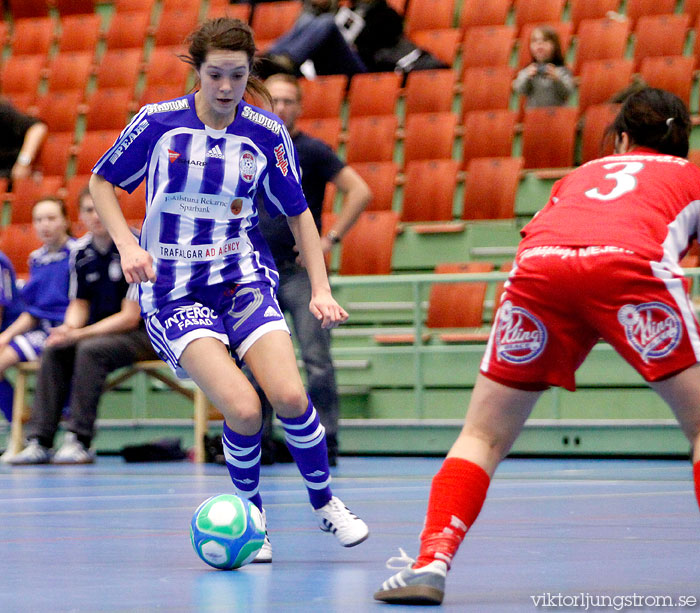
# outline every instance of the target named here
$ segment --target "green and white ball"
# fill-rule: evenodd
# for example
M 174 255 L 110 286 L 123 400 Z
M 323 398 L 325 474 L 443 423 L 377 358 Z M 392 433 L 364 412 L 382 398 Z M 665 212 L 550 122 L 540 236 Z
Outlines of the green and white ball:
M 232 494 L 222 494 L 207 499 L 196 510 L 191 521 L 190 534 L 193 548 L 202 560 L 214 568 L 227 570 L 236 569 L 252 561 L 263 545 L 265 532 L 262 516 L 257 507 L 249 501 Z

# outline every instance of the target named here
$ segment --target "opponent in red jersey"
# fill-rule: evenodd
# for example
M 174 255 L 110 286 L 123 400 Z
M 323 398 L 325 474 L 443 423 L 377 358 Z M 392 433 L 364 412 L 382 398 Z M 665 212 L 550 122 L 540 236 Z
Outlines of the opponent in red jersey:
M 608 132 L 615 140 L 615 155 L 595 160 L 575 170 L 555 185 L 549 202 L 522 231 L 523 238 L 498 311 L 461 432 L 433 482 L 418 560 L 383 583 L 374 598 L 392 603 L 441 603 L 446 574 L 460 543 L 481 510 L 493 472 L 514 443 L 542 391 L 553 385 L 575 390 L 575 372 L 599 338 L 605 339 L 648 381 L 650 386 L 669 404 L 692 446 L 696 497 L 700 501 L 700 330 L 687 294 L 687 286 L 678 262 L 700 227 L 700 169 L 687 162 L 691 118 L 681 99 L 662 90 L 647 88 L 629 97 Z

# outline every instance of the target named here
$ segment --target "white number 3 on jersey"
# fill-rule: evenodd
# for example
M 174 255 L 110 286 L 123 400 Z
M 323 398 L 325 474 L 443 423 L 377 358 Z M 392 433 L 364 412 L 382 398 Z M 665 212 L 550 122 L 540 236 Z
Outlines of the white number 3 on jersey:
M 595 199 L 606 201 L 615 199 L 635 189 L 637 185 L 637 180 L 634 175 L 641 171 L 644 166 L 642 162 L 616 162 L 605 164 L 602 168 L 609 170 L 618 167 L 622 167 L 618 171 L 609 173 L 605 175 L 605 179 L 615 180 L 616 184 L 609 193 L 602 193 L 596 188 L 592 188 L 585 192 L 585 196 Z

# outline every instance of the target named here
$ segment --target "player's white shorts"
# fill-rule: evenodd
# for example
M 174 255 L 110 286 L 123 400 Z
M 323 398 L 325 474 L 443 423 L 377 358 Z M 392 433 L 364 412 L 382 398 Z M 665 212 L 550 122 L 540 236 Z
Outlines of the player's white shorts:
M 210 337 L 218 339 L 233 351 L 239 362 L 253 343 L 266 333 L 275 330 L 290 332 L 275 296 L 273 289 L 268 283 L 255 283 L 226 286 L 208 287 L 172 302 L 146 318 L 146 327 L 153 346 L 158 354 L 173 370 L 178 377 L 186 378 L 187 374 L 180 365 L 179 360 L 187 345 L 197 338 Z

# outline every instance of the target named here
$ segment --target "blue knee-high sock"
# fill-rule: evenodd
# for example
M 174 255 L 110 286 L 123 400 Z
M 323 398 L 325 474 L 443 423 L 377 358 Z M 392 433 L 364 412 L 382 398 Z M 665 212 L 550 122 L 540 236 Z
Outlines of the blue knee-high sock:
M 14 391 L 12 386 L 5 378 L 0 381 L 0 409 L 8 422 L 12 422 L 12 412 Z
M 317 413 L 309 398 L 307 410 L 302 416 L 295 418 L 283 418 L 278 416 L 282 424 L 285 434 L 286 443 L 301 473 L 308 491 L 310 502 L 315 509 L 321 508 L 331 499 L 332 493 L 329 486 L 331 479 L 330 475 L 325 434 L 325 429 L 321 424 Z
M 256 435 L 243 435 L 232 431 L 224 421 L 223 434 L 223 448 L 227 467 L 237 494 L 241 497 L 249 500 L 262 511 L 262 500 L 258 491 L 259 487 L 261 455 L 261 429 Z

